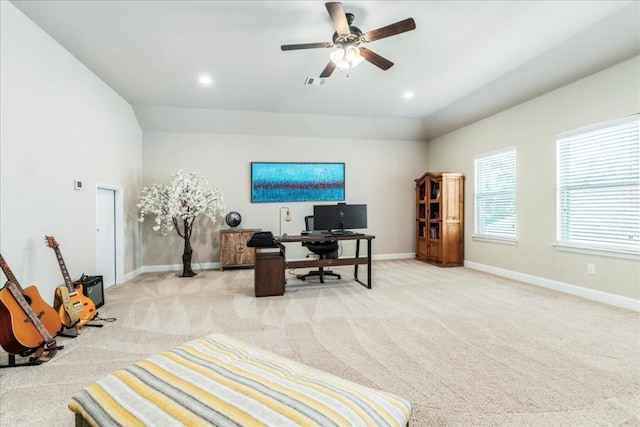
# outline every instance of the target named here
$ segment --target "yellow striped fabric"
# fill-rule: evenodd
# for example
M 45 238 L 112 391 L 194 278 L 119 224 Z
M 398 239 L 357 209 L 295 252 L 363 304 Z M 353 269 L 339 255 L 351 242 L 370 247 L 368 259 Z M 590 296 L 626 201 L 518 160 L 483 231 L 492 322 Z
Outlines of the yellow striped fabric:
M 376 426 L 407 426 L 411 413 L 411 404 L 401 397 L 354 383 L 266 351 L 221 334 L 215 334 L 186 343 L 176 348 L 148 358 L 113 373 L 91 384 L 73 396 L 67 406 L 82 417 L 91 426 L 275 426 L 279 427 L 298 426 Z

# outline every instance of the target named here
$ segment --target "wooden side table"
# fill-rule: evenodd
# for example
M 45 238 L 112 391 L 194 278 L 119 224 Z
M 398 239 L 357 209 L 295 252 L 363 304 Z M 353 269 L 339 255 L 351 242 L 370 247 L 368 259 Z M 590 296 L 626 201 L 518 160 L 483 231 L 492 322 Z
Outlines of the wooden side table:
M 227 267 L 250 267 L 255 265 L 255 249 L 246 246 L 246 242 L 251 239 L 252 235 L 257 232 L 261 231 L 261 229 L 229 229 L 220 231 L 220 268 L 222 272 Z

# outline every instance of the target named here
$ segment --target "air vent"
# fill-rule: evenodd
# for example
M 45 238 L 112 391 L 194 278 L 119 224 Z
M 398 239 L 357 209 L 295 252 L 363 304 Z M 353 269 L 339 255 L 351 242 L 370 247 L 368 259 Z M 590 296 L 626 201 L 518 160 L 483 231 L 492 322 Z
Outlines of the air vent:
M 315 86 L 322 86 L 326 84 L 327 82 L 327 78 L 313 77 L 307 77 L 304 84 L 306 85 Z

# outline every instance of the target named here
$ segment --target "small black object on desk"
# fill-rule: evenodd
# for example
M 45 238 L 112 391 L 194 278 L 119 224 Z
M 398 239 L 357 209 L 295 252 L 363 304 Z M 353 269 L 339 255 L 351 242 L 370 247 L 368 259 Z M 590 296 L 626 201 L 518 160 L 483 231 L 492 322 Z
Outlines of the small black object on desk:
M 274 242 L 274 238 L 272 233 L 268 231 L 264 232 L 257 232 L 252 235 L 251 239 L 247 241 L 247 247 L 272 247 L 276 246 Z

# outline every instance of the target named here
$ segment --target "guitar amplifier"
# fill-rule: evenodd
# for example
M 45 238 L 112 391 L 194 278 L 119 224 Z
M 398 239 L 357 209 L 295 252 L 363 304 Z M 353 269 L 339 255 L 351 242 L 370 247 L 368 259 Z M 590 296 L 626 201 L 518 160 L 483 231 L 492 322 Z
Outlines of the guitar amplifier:
M 73 282 L 74 286 L 79 284 L 83 285 L 83 294 L 88 297 L 94 302 L 96 309 L 104 305 L 104 297 L 103 280 L 103 276 L 87 276 L 83 275 L 79 280 Z

